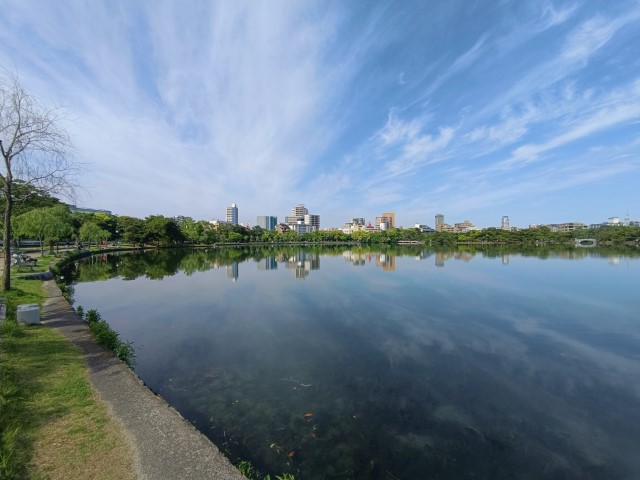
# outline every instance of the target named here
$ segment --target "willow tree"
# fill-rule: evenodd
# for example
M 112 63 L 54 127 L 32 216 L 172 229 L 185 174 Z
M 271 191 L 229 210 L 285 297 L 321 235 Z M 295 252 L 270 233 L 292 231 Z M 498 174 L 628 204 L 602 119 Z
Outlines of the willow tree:
M 4 267 L 1 288 L 8 291 L 11 287 L 10 273 L 11 267 L 11 247 L 12 233 L 11 222 L 14 204 L 20 200 L 14 191 L 14 182 L 34 187 L 46 192 L 69 196 L 74 190 L 73 180 L 76 169 L 71 157 L 72 147 L 70 138 L 62 124 L 61 111 L 57 108 L 49 108 L 27 93 L 15 75 L 0 73 L 0 151 L 3 161 L 0 177 L 0 193 L 4 201 L 3 223 Z

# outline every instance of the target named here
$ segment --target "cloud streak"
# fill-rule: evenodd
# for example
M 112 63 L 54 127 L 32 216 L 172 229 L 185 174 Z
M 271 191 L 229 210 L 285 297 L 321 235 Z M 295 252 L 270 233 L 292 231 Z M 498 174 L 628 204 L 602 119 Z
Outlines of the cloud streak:
M 256 215 L 285 215 L 294 204 L 304 203 L 328 225 L 338 226 L 351 216 L 372 217 L 393 209 L 400 224 L 424 223 L 436 213 L 449 212 L 488 226 L 508 208 L 526 224 L 527 207 L 517 204 L 527 190 L 583 197 L 589 184 L 598 185 L 610 178 L 622 179 L 616 192 L 624 192 L 630 204 L 639 198 L 627 175 L 638 170 L 638 137 L 631 132 L 640 115 L 640 66 L 632 46 L 640 42 L 640 7 L 630 0 L 595 10 L 591 5 L 550 1 L 534 5 L 504 5 L 487 17 L 465 3 L 436 2 L 427 8 L 419 2 L 393 2 L 372 8 L 366 3 L 255 1 L 200 3 L 187 9 L 170 0 L 153 3 L 64 1 L 62 6 L 0 0 L 6 27 L 0 33 L 0 63 L 16 70 L 35 96 L 67 107 L 73 119 L 68 124 L 81 158 L 92 166 L 84 181 L 91 193 L 81 203 L 130 215 L 179 214 L 208 219 L 223 216 L 226 204 L 239 203 L 241 221 L 253 223 Z M 615 166 L 601 153 L 607 149 L 621 162 Z M 568 178 L 554 181 L 554 172 L 562 172 Z

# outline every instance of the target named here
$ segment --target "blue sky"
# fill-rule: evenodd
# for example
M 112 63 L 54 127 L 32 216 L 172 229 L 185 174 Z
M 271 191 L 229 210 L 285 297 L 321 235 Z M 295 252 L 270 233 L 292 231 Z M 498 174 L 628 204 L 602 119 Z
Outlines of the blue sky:
M 373 220 L 384 211 L 395 211 L 398 225 L 433 224 L 434 214 L 443 213 L 448 224 L 468 219 L 480 227 L 499 226 L 502 215 L 509 215 L 512 225 L 574 221 L 597 223 L 613 216 L 640 218 L 640 3 L 636 1 L 338 1 L 108 1 L 70 1 L 45 2 L 0 0 L 0 65 L 19 75 L 29 91 L 51 106 L 65 106 L 78 160 L 86 164 L 79 204 L 124 215 L 187 215 L 199 219 L 223 218 L 226 205 L 238 203 L 240 220 L 254 225 L 259 214 L 283 217 L 299 202 L 321 216 L 322 226 L 340 226 L 353 216 Z

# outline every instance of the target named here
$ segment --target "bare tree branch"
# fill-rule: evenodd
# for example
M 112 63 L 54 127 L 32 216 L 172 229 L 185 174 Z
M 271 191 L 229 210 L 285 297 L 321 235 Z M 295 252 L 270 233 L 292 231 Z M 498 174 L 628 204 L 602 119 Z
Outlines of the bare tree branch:
M 3 158 L 4 169 L 0 174 L 0 194 L 5 198 L 5 210 L 3 214 L 4 266 L 2 287 L 6 290 L 10 289 L 10 279 L 11 257 L 10 253 L 11 233 L 11 217 L 14 202 L 22 200 L 13 196 L 12 188 L 14 179 L 50 194 L 61 194 L 67 197 L 72 197 L 77 188 L 75 181 L 80 170 L 79 164 L 74 162 L 72 141 L 63 126 L 62 110 L 58 108 L 49 108 L 27 93 L 16 75 L 0 72 L 0 152 Z

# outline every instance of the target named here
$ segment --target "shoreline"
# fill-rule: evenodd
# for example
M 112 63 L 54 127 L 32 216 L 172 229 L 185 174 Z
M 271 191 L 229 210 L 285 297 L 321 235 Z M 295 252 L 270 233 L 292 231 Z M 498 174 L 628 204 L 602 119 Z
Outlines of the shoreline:
M 244 478 L 239 472 L 211 441 L 186 420 L 169 404 L 161 397 L 152 392 L 139 377 L 109 351 L 98 344 L 90 333 L 87 324 L 80 319 L 53 280 L 47 280 L 42 283 L 48 296 L 42 307 L 41 324 L 55 329 L 81 350 L 88 368 L 90 383 L 101 399 L 107 406 L 110 415 L 124 430 L 134 453 L 137 478 L 168 480 L 184 478 L 235 480 Z

